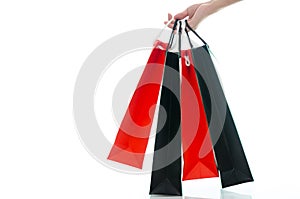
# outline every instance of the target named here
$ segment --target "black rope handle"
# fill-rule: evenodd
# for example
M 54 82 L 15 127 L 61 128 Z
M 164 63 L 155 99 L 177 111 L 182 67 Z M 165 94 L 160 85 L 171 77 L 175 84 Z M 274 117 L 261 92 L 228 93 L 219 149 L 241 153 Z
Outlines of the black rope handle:
M 174 23 L 173 30 L 174 32 L 177 26 L 177 24 L 179 20 L 177 18 Z
M 202 42 L 204 44 L 207 46 L 209 45 L 205 42 L 205 40 L 200 37 L 196 31 L 192 29 L 190 25 L 188 23 L 186 19 L 185 21 L 186 27 L 188 27 L 188 29 L 192 31 Z M 192 48 L 193 46 L 190 39 L 188 32 L 188 31 L 185 27 L 185 30 L 187 34 L 189 41 L 189 42 L 191 46 Z
M 187 35 L 188 40 L 191 47 L 192 49 L 193 47 L 193 45 L 190 38 L 187 28 L 185 26 L 185 31 Z
M 178 43 L 178 51 L 179 59 L 181 56 L 181 43 L 182 29 L 182 23 L 183 22 L 179 21 L 179 28 Z
M 171 48 L 173 41 L 174 37 L 174 33 L 176 29 L 178 21 L 180 20 L 176 19 L 174 23 L 174 24 L 170 38 L 168 44 L 166 51 L 169 52 L 167 51 Z

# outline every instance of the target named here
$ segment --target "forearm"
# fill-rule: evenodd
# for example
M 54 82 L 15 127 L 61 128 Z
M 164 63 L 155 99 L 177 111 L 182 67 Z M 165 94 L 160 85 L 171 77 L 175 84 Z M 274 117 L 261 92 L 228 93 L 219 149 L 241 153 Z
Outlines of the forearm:
M 207 3 L 207 10 L 209 15 L 214 13 L 218 11 L 223 8 L 240 1 L 242 0 L 212 0 L 205 3 L 206 5 Z

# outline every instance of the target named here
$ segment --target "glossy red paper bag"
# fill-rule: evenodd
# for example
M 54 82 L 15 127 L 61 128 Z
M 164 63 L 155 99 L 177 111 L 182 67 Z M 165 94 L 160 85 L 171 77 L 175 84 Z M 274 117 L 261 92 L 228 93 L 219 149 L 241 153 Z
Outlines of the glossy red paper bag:
M 152 51 L 146 66 L 138 83 L 122 121 L 113 146 L 108 157 L 111 160 L 138 168 L 142 168 L 145 153 L 152 124 L 161 84 L 166 51 L 159 48 L 166 44 L 159 41 L 157 41 L 153 50 Z
M 197 79 L 195 69 L 193 64 L 192 55 L 190 50 L 185 50 L 181 52 L 182 73 L 181 94 L 181 111 L 182 137 L 182 141 L 184 164 L 183 175 L 182 179 L 185 180 L 215 177 L 219 176 L 216 165 L 214 157 L 213 148 L 209 133 L 208 124 Z

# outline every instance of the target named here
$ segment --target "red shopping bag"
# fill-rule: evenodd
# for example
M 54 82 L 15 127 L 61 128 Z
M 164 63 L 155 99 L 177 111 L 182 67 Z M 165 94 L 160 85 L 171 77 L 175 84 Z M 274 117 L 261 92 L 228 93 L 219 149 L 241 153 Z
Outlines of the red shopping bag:
M 209 133 L 208 124 L 197 79 L 192 57 L 191 50 L 185 50 L 181 52 L 182 68 L 181 100 L 181 116 L 182 132 L 182 141 L 184 164 L 183 175 L 182 180 L 198 179 L 201 178 L 217 177 L 219 176 L 214 157 L 213 148 Z
M 152 124 L 161 84 L 166 51 L 162 49 L 167 45 L 163 42 L 157 41 L 152 51 L 141 77 L 135 90 L 120 126 L 113 146 L 108 157 L 109 160 L 111 160 L 138 168 L 142 168 L 145 153 Z

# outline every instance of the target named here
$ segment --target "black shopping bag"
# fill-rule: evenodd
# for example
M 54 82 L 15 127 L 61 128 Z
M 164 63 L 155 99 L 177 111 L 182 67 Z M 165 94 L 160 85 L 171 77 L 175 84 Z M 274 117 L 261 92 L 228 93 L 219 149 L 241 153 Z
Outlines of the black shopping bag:
M 161 91 L 160 105 L 158 117 L 158 122 L 155 143 L 155 150 L 153 160 L 153 168 L 151 177 L 150 194 L 175 195 L 182 195 L 181 174 L 181 132 L 180 123 L 181 119 L 179 95 L 180 95 L 179 57 L 178 53 L 169 52 L 169 49 L 172 44 L 174 35 L 174 31 L 176 28 L 177 20 L 174 26 L 166 53 L 166 59 L 163 77 L 163 81 Z M 180 23 L 180 30 L 181 28 L 181 21 Z

